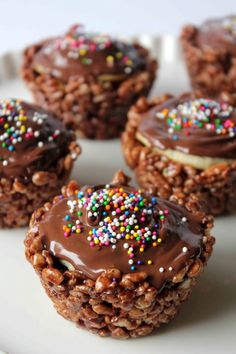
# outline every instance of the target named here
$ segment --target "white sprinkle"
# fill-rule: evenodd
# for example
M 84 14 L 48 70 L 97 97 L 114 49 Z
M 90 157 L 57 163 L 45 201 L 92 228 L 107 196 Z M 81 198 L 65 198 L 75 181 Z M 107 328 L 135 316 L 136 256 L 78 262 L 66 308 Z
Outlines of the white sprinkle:
M 168 268 L 170 272 L 171 270 L 172 272 L 173 268 L 171 266 Z
M 183 247 L 182 250 L 185 254 L 186 253 L 188 252 L 188 248 L 187 247 Z
M 130 248 L 129 247 L 129 244 L 128 243 L 124 243 L 123 247 L 126 249 Z
M 162 267 L 160 267 L 159 270 L 160 273 L 163 273 L 164 272 L 164 268 Z
M 131 259 L 129 259 L 128 263 L 131 265 L 135 262 Z
M 38 147 L 42 148 L 44 144 L 43 143 L 41 140 L 39 143 L 38 141 Z
M 124 70 L 126 74 L 128 74 L 132 72 L 132 69 L 130 67 L 126 67 Z
M 185 223 L 187 220 L 187 218 L 186 217 L 182 217 L 181 221 Z
M 8 165 L 8 161 L 6 160 L 3 161 L 3 166 L 7 166 Z

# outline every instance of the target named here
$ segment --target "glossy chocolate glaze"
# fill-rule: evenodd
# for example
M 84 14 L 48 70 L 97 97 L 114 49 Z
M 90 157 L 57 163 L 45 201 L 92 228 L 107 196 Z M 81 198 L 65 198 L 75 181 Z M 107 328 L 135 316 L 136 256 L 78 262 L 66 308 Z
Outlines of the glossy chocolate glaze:
M 20 101 L 19 106 L 15 107 L 13 103 L 13 109 L 0 116 L 0 132 L 2 138 L 5 131 L 4 124 L 8 124 L 10 129 L 19 130 L 21 126 L 24 126 L 26 131 L 30 129 L 33 135 L 27 138 L 25 134 L 17 136 L 21 137 L 22 141 L 11 144 L 14 148 L 14 151 L 9 151 L 9 149 L 0 145 L 0 155 L 1 159 L 0 164 L 0 178 L 16 178 L 22 182 L 26 182 L 32 178 L 32 174 L 37 171 L 46 171 L 54 167 L 60 158 L 65 156 L 68 152 L 68 145 L 70 141 L 74 139 L 72 133 L 64 128 L 61 122 L 51 114 L 35 105 L 30 104 Z M 19 116 L 20 111 L 23 112 L 23 116 L 27 118 L 18 126 L 19 122 L 14 120 L 14 118 Z M 12 138 L 12 134 L 10 132 L 8 142 Z M 0 107 L 2 102 L 6 102 L 5 100 L 0 102 Z M 7 161 L 5 166 L 3 161 Z M 11 122 L 7 120 L 11 118 Z M 38 119 L 35 119 L 36 115 Z M 35 137 L 34 135 L 37 132 Z
M 162 112 L 166 110 L 170 111 L 177 108 L 179 104 L 190 102 L 196 99 L 193 95 L 187 94 L 180 97 L 171 98 L 160 105 L 155 106 L 143 114 L 141 121 L 138 128 L 138 132 L 143 136 L 144 136 L 151 146 L 155 146 L 161 150 L 168 149 L 178 150 L 179 151 L 188 154 L 210 157 L 217 157 L 236 159 L 236 127 L 236 109 L 229 106 L 229 108 L 233 111 L 224 118 L 216 117 L 210 117 L 209 123 L 214 123 L 215 119 L 219 118 L 224 123 L 233 125 L 233 131 L 225 133 L 226 134 L 217 133 L 216 129 L 211 129 L 209 130 L 203 127 L 183 127 L 179 130 L 169 131 L 170 127 L 168 123 L 168 115 L 164 118 L 158 115 Z M 181 116 L 180 115 L 177 111 L 177 116 Z M 221 102 L 217 100 L 213 102 Z
M 124 79 L 133 73 L 144 69 L 146 64 L 145 57 L 141 55 L 135 46 L 116 40 L 111 39 L 109 36 L 83 32 L 83 28 L 74 25 L 65 36 L 53 38 L 45 41 L 42 46 L 34 56 L 32 64 L 33 69 L 38 73 L 46 73 L 59 78 L 66 82 L 70 78 L 74 76 L 80 76 L 85 77 L 91 75 L 98 75 L 105 80 L 107 75 L 110 76 L 109 80 L 114 81 L 119 81 Z
M 203 48 L 203 49 L 207 47 L 211 48 L 222 49 L 235 56 L 236 54 L 236 16 L 230 15 L 232 16 L 228 16 L 216 19 L 212 19 L 208 20 L 201 25 L 198 29 L 197 35 L 195 40 L 198 47 Z
M 165 283 L 172 279 L 175 274 L 186 265 L 186 262 L 191 258 L 195 258 L 200 255 L 203 235 L 202 222 L 200 214 L 192 214 L 184 208 L 173 203 L 156 198 L 156 201 L 151 214 L 141 227 L 149 227 L 150 230 L 156 230 L 162 241 L 157 247 L 153 247 L 152 241 L 148 243 L 144 252 L 140 253 L 137 241 L 122 239 L 118 240 L 114 249 L 110 246 L 97 246 L 91 247 L 87 238 L 91 230 L 98 227 L 100 221 L 104 219 L 101 208 L 99 210 L 97 219 L 91 219 L 86 208 L 81 209 L 84 215 L 79 218 L 83 228 L 82 234 L 73 234 L 66 238 L 63 231 L 63 226 L 65 223 L 65 217 L 69 212 L 68 200 L 77 200 L 76 196 L 59 199 L 52 207 L 49 211 L 45 213 L 39 225 L 39 233 L 47 250 L 54 256 L 61 260 L 65 260 L 74 266 L 76 270 L 95 280 L 104 270 L 114 267 L 119 269 L 125 273 L 131 273 L 127 251 L 124 247 L 124 243 L 133 244 L 135 256 L 134 260 L 138 259 L 142 261 L 143 265 L 137 265 L 135 271 L 143 271 L 147 272 L 151 282 L 157 289 L 161 289 Z M 158 221 L 159 212 L 169 210 L 163 223 Z M 132 187 L 122 186 L 123 190 L 128 194 L 136 191 Z M 103 186 L 89 187 L 93 190 L 100 190 Z M 82 190 L 86 196 L 88 187 L 84 187 Z M 151 259 L 154 263 L 149 266 L 146 262 Z M 148 195 L 142 194 L 149 200 L 152 198 Z M 73 219 L 70 222 L 78 218 L 78 216 Z M 154 226 L 158 222 L 158 226 Z

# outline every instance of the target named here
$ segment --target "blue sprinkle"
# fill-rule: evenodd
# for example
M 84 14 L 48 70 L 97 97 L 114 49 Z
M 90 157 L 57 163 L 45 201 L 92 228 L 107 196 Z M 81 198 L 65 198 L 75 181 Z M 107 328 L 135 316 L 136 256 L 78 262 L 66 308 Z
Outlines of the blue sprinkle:
M 179 139 L 178 135 L 173 135 L 173 140 L 175 141 L 179 140 Z
M 156 197 L 152 197 L 152 204 L 156 204 L 157 202 L 157 201 Z

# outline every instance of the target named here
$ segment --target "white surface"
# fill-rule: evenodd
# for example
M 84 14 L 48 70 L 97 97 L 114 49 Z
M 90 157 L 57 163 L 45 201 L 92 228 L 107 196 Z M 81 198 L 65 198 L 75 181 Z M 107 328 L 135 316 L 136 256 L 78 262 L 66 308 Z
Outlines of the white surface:
M 236 354 L 235 334 L 236 330 L 236 240 L 235 234 L 236 224 L 236 216 L 217 218 L 214 233 L 217 239 L 214 253 L 206 270 L 202 276 L 188 303 L 184 305 L 178 317 L 170 324 L 160 329 L 154 334 L 145 338 L 126 341 L 117 341 L 110 339 L 102 339 L 76 327 L 58 315 L 41 287 L 38 277 L 34 272 L 31 266 L 25 261 L 23 242 L 26 229 L 0 231 L 0 282 L 1 286 L 0 297 L 0 349 L 10 354 L 74 354 L 78 353 L 115 354 L 125 353 L 130 354 L 190 354 L 209 353 L 220 354 L 224 353 L 231 354 Z M 118 141 L 98 142 L 82 141 L 83 153 L 73 172 L 73 177 L 78 178 L 81 184 L 86 183 L 108 182 L 116 170 L 122 167 L 127 173 L 129 169 L 125 166 Z M 154 45 L 160 56 L 161 70 L 154 93 L 168 91 L 179 92 L 189 88 L 183 65 L 180 60 L 179 51 L 175 41 L 169 37 L 164 40 L 154 40 L 144 37 L 145 43 Z M 18 58 L 13 59 L 8 55 L 4 62 L 0 60 L 0 97 L 16 96 L 27 99 L 30 97 L 23 84 L 17 79 L 6 80 L 10 73 L 8 69 L 9 63 L 13 72 L 18 64 Z
M 91 30 L 103 31 L 111 33 L 120 33 L 124 35 L 132 35 L 136 33 L 142 34 L 143 33 L 155 35 L 171 34 L 178 35 L 182 26 L 187 23 L 194 23 L 198 24 L 208 17 L 217 16 L 221 16 L 236 12 L 236 0 L 200 0 L 196 1 L 184 0 L 101 0 L 97 1 L 93 0 L 39 0 L 0 0 L 0 7 L 1 18 L 0 25 L 0 52 L 2 53 L 11 49 L 20 49 L 27 44 L 48 36 L 58 34 L 65 31 L 70 25 L 76 22 L 84 23 Z

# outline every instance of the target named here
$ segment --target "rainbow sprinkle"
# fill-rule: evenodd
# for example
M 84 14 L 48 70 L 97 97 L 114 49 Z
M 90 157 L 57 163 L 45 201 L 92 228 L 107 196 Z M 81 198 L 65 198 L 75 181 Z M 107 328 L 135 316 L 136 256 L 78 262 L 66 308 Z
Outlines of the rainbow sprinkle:
M 131 73 L 133 65 L 133 62 L 131 58 L 121 51 L 113 52 L 114 50 L 113 45 L 114 43 L 111 38 L 108 34 L 93 34 L 84 32 L 84 28 L 81 24 L 72 26 L 68 33 L 64 37 L 60 38 L 56 41 L 56 47 L 62 50 L 68 50 L 68 57 L 75 59 L 79 59 L 82 64 L 86 65 L 90 65 L 93 63 L 93 59 L 89 57 L 90 54 L 97 51 L 103 51 L 110 48 L 111 50 L 111 54 L 107 53 L 109 54 L 105 57 L 105 62 L 108 68 L 112 67 L 117 63 L 124 65 L 124 72 L 127 74 Z
M 0 100 L 0 142 L 2 157 L 0 154 L 0 162 L 3 166 L 7 166 L 10 162 L 9 159 L 4 158 L 4 150 L 8 150 L 8 151 L 13 153 L 16 149 L 17 145 L 27 140 L 34 139 L 36 140 L 36 145 L 40 148 L 44 147 L 44 142 L 40 138 L 40 127 L 48 116 L 39 112 L 35 112 L 32 117 L 28 117 L 23 107 L 21 100 L 15 99 L 8 99 L 4 100 Z M 48 136 L 48 142 L 50 142 L 57 138 L 61 131 L 57 130 L 53 134 Z M 37 128 L 35 129 L 32 128 L 32 125 Z
M 138 257 L 144 252 L 147 247 L 156 247 L 163 242 L 157 231 L 161 228 L 161 224 L 165 222 L 165 218 L 170 213 L 167 209 L 158 211 L 154 207 L 157 203 L 157 199 L 153 197 L 149 199 L 142 195 L 141 191 L 134 191 L 130 192 L 121 187 L 117 187 L 106 185 L 104 189 L 96 190 L 89 188 L 84 192 L 82 191 L 77 192 L 76 199 L 71 199 L 67 201 L 69 212 L 65 217 L 65 222 L 63 226 L 64 237 L 68 237 L 83 232 L 83 224 L 80 218 L 87 218 L 86 224 L 91 226 L 87 239 L 89 243 L 90 247 L 111 247 L 115 249 L 119 241 L 123 239 L 123 248 L 127 251 L 128 261 L 131 270 L 135 270 L 137 265 L 144 264 Z M 146 264 L 149 265 L 155 264 L 153 260 L 149 259 Z
M 214 132 L 219 135 L 227 135 L 233 138 L 236 134 L 236 125 L 230 118 L 231 113 L 233 112 L 234 108 L 225 102 L 219 102 L 209 99 L 201 98 L 182 103 L 177 106 L 177 108 L 171 109 L 165 108 L 160 112 L 155 113 L 157 118 L 166 120 L 168 127 L 168 133 L 172 135 L 173 140 L 179 140 L 178 131 L 184 129 L 187 136 L 191 134 L 191 130 L 196 129 L 204 129 L 208 131 Z

